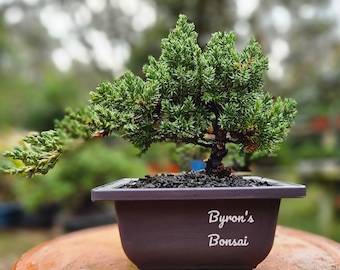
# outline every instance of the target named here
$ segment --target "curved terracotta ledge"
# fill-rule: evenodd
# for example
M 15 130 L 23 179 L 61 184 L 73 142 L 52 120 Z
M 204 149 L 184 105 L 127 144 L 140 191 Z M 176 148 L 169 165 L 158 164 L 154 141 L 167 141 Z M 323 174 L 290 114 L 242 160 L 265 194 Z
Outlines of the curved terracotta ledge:
M 84 230 L 64 235 L 38 245 L 21 256 L 11 270 L 31 270 L 92 269 L 106 269 L 129 270 L 137 269 L 126 257 L 121 247 L 118 229 L 117 225 L 108 225 Z M 340 244 L 323 237 L 297 230 L 278 226 L 276 232 L 273 248 L 268 256 L 262 263 L 257 266 L 256 270 L 308 270 L 331 269 L 335 270 L 340 269 Z

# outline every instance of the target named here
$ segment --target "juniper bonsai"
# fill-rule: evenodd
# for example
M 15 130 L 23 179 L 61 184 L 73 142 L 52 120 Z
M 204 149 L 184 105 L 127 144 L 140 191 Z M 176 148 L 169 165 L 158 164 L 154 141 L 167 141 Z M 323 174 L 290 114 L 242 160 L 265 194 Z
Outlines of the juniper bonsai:
M 17 147 L 11 151 L 7 151 L 3 154 L 12 159 L 15 166 L 4 168 L 5 172 L 30 176 L 47 173 L 56 163 L 64 152 L 78 143 L 94 138 L 112 135 L 117 135 L 128 140 L 143 153 L 155 142 L 172 142 L 198 145 L 212 150 L 206 166 L 207 173 L 221 176 L 230 174 L 230 169 L 222 165 L 222 159 L 228 154 L 227 143 L 238 144 L 241 152 L 252 153 L 256 151 L 266 154 L 275 152 L 287 135 L 296 113 L 296 102 L 291 99 L 275 98 L 263 89 L 265 72 L 268 68 L 268 59 L 263 55 L 260 44 L 252 37 L 242 52 L 238 52 L 235 47 L 235 33 L 215 32 L 203 50 L 197 43 L 198 36 L 194 24 L 188 22 L 186 16 L 180 15 L 175 28 L 161 42 L 162 53 L 158 60 L 149 56 L 149 63 L 143 67 L 145 80 L 128 71 L 121 77 L 111 82 L 102 82 L 90 95 L 91 99 L 89 105 L 77 110 L 68 110 L 62 120 L 55 122 L 55 129 L 25 136 L 23 145 Z

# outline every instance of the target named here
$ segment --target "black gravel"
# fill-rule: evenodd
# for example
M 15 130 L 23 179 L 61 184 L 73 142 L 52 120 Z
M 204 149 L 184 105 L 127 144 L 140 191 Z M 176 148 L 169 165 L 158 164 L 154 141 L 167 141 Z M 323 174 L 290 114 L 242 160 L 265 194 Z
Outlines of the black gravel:
M 184 172 L 180 174 L 158 174 L 154 176 L 145 176 L 144 178 L 140 178 L 134 181 L 130 181 L 127 185 L 121 186 L 121 188 L 182 188 L 213 187 L 244 187 L 267 186 L 271 186 L 268 182 L 264 181 L 258 181 L 254 179 L 246 179 L 241 176 L 236 175 L 232 174 L 228 177 L 218 178 L 220 177 L 209 176 L 203 171 L 199 171 L 197 172 Z

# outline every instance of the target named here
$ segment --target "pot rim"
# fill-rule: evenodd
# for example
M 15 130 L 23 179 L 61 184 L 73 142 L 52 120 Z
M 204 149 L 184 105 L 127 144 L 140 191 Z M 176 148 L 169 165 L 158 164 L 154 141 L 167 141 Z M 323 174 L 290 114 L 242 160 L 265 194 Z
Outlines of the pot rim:
M 198 200 L 221 199 L 270 199 L 293 198 L 302 198 L 306 196 L 306 189 L 305 185 L 298 184 L 279 181 L 267 178 L 256 176 L 247 176 L 246 179 L 252 178 L 258 181 L 266 181 L 273 186 L 247 187 L 233 187 L 197 188 L 124 188 L 118 188 L 121 186 L 131 181 L 136 180 L 136 178 L 124 178 L 105 185 L 94 188 L 91 192 L 91 197 L 92 201 L 100 201 L 104 200 L 117 201 L 152 200 Z

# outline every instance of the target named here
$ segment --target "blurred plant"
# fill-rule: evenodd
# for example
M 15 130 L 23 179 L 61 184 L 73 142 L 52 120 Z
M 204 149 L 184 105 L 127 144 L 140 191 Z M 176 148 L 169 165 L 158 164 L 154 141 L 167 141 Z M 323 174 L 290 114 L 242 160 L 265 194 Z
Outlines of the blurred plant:
M 93 187 L 107 183 L 108 180 L 114 180 L 126 177 L 136 177 L 147 174 L 145 161 L 136 157 L 138 151 L 128 144 L 119 139 L 114 138 L 109 140 L 94 141 L 79 148 L 72 152 L 68 152 L 60 162 L 60 166 L 56 167 L 52 172 L 45 176 L 35 176 L 34 179 L 26 181 L 13 181 L 13 191 L 19 201 L 23 206 L 29 210 L 36 210 L 40 205 L 56 204 L 68 212 L 77 212 L 84 205 L 90 203 L 90 192 Z

